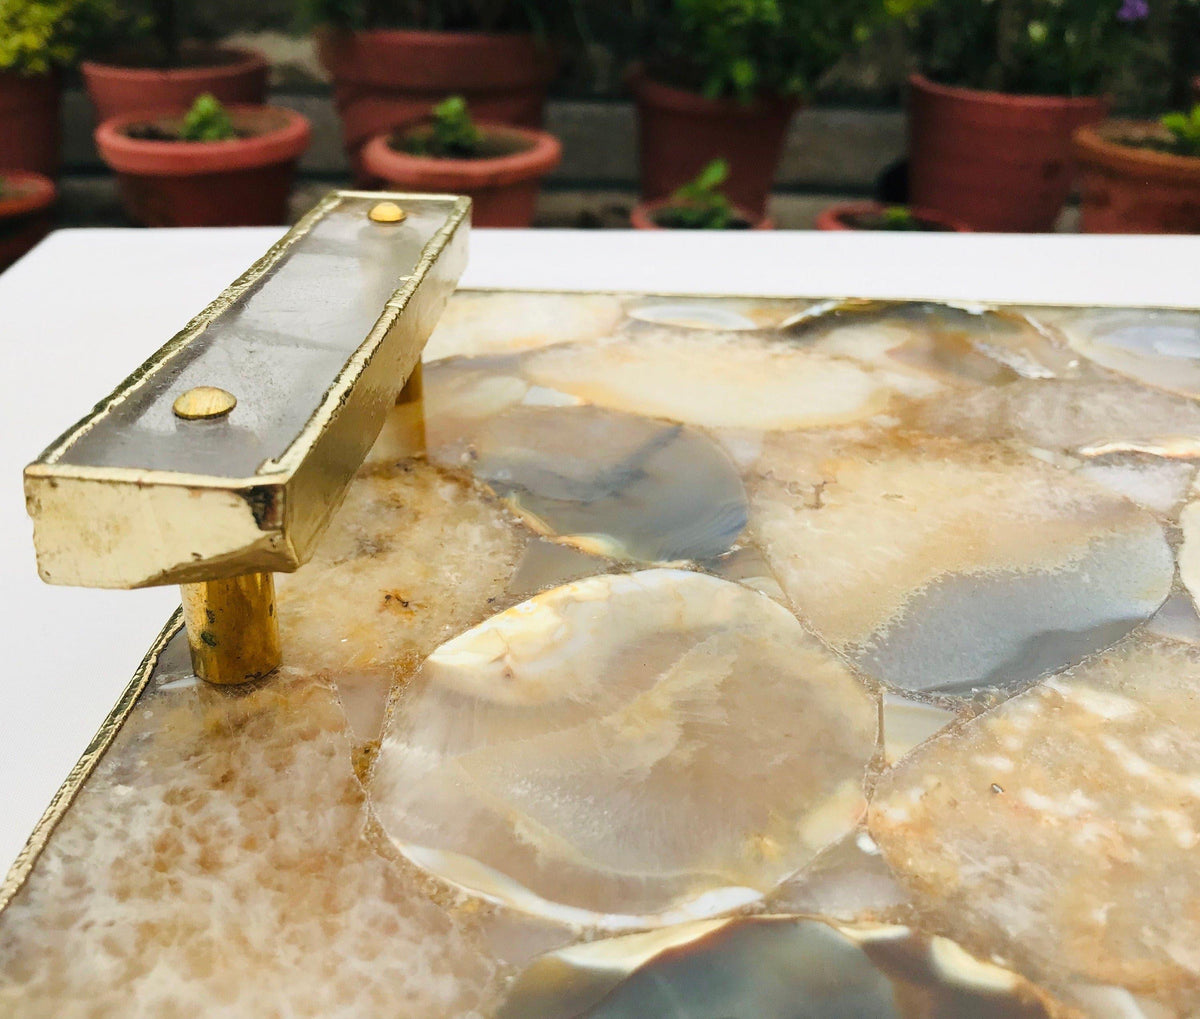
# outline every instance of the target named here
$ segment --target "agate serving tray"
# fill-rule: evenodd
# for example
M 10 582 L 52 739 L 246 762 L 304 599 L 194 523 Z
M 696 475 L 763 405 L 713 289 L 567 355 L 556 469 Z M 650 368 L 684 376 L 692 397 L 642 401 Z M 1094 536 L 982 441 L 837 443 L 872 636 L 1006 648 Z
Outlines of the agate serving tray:
M 0 917 L 0 1013 L 16 1016 L 269 1016 L 541 1019 L 1064 1016 L 1159 1017 L 1200 1014 L 1200 623 L 1191 600 L 1200 590 L 1200 312 L 463 291 L 454 296 L 424 353 L 425 453 L 417 455 L 409 411 L 388 422 L 311 562 L 279 581 L 283 669 L 249 687 L 212 688 L 193 677 L 178 617 L 171 621 L 8 877 Z

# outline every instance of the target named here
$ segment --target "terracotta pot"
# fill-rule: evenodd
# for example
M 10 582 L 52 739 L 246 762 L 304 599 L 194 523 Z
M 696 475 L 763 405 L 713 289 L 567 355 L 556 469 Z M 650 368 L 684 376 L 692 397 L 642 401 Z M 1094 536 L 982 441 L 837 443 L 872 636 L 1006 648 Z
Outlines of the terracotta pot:
M 356 172 L 361 175 L 360 150 L 373 136 L 426 117 L 434 104 L 455 93 L 465 97 L 476 119 L 537 129 L 542 125 L 547 88 L 558 64 L 551 51 L 530 35 L 379 30 L 350 33 L 325 29 L 317 35 L 320 58 L 332 77 L 335 103 L 342 120 L 344 144 Z
M 1081 230 L 1086 233 L 1200 233 L 1200 157 L 1189 157 L 1122 144 L 1122 140 L 1152 139 L 1165 141 L 1171 135 L 1154 122 L 1111 121 L 1102 125 L 1082 128 L 1075 133 L 1075 150 L 1081 173 Z
M 168 69 L 130 67 L 87 60 L 80 66 L 86 89 L 100 120 L 150 110 L 172 110 L 189 107 L 200 94 L 211 93 L 225 105 L 238 104 L 261 105 L 266 99 L 270 66 L 260 54 L 249 50 L 223 48 L 190 51 L 192 63 L 208 58 L 212 64 Z
M 1077 98 L 1013 95 L 938 85 L 919 75 L 911 76 L 908 111 L 910 200 L 913 206 L 941 211 L 981 231 L 1014 232 L 1043 232 L 1052 230 L 1071 189 L 1075 173 L 1070 137 L 1076 128 L 1105 119 L 1109 105 L 1107 98 Z
M 734 203 L 761 216 L 765 211 L 792 116 L 799 105 L 796 100 L 779 98 L 743 105 L 731 100 L 713 100 L 654 81 L 639 72 L 632 77 L 637 108 L 642 200 L 650 201 L 667 196 L 697 175 L 712 159 L 723 158 L 729 163 L 730 175 L 723 188 Z
M 390 144 L 390 133 L 373 137 L 362 150 L 363 163 L 369 174 L 405 190 L 465 194 L 473 200 L 472 225 L 483 227 L 527 227 L 532 221 L 541 181 L 561 160 L 561 147 L 557 139 L 548 133 L 506 125 L 480 123 L 480 128 L 488 136 L 514 139 L 529 146 L 521 151 L 493 158 L 451 159 L 415 156 L 393 149 Z
M 861 229 L 851 224 L 854 217 L 878 215 L 884 214 L 889 207 L 881 203 L 870 201 L 837 203 L 818 214 L 815 224 L 816 229 L 824 231 L 853 231 Z M 921 208 L 909 208 L 910 213 L 917 219 L 950 232 L 970 232 L 971 228 L 964 223 L 938 211 Z
M 95 131 L 95 141 L 105 162 L 116 171 L 124 207 L 133 220 L 148 226 L 210 226 L 273 225 L 287 222 L 289 196 L 297 160 L 309 144 L 310 123 L 297 112 L 277 107 L 231 107 L 227 108 L 237 128 L 255 133 L 250 137 L 217 142 L 150 141 L 131 138 L 126 132 L 132 125 L 172 120 L 157 112 L 125 115 L 105 121 Z
M 630 221 L 634 229 L 643 230 L 666 230 L 674 228 L 661 226 L 655 219 L 657 213 L 671 204 L 669 197 L 648 202 L 639 203 L 631 210 Z M 735 213 L 744 221 L 751 224 L 750 230 L 772 230 L 776 227 L 770 216 L 756 215 L 741 207 L 735 207 Z
M 8 72 L 0 72 L 0 166 L 30 171 L 52 177 L 58 173 L 60 158 L 60 77 L 56 74 L 25 76 Z
M 56 190 L 52 180 L 40 174 L 15 170 L 0 170 L 0 178 L 4 191 L 0 196 L 0 270 L 8 267 L 39 242 L 50 230 L 52 223 L 51 209 L 56 198 Z

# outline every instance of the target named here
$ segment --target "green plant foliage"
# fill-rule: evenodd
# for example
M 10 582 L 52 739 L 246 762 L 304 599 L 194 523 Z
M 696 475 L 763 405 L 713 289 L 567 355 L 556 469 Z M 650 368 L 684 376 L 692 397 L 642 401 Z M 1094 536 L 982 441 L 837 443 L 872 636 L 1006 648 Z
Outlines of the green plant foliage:
M 1169 113 L 1161 118 L 1161 124 L 1172 134 L 1175 151 L 1183 155 L 1200 157 L 1200 103 L 1192 107 L 1190 113 L 1180 112 Z
M 1151 45 L 1151 11 L 1145 0 L 895 0 L 899 13 L 907 14 L 914 44 L 925 73 L 941 83 L 1005 92 L 1069 96 L 1097 95 L 1105 92 L 1132 62 L 1147 59 Z M 1176 0 L 1158 0 L 1161 9 Z
M 472 119 L 464 96 L 450 96 L 433 108 L 428 126 L 410 134 L 404 140 L 404 149 L 412 154 L 443 158 L 470 159 L 480 156 L 484 137 Z
M 45 74 L 57 67 L 69 66 L 77 60 L 82 48 L 117 16 L 111 0 L 0 0 L 0 69 L 31 75 Z
M 889 206 L 884 209 L 882 216 L 883 222 L 883 229 L 894 231 L 911 231 L 920 229 L 920 225 L 910 210 L 903 206 Z
M 212 142 L 228 140 L 236 137 L 237 133 L 233 123 L 223 105 L 212 94 L 204 93 L 196 99 L 184 119 L 180 133 L 180 140 L 195 142 Z
M 645 0 L 647 67 L 653 78 L 714 98 L 733 98 L 746 103 L 762 95 L 803 95 L 809 93 L 820 76 L 844 55 L 849 48 L 865 40 L 876 25 L 894 15 L 892 0 L 669 0 Z
M 532 32 L 547 36 L 573 30 L 582 17 L 583 0 L 298 0 L 298 14 L 303 24 L 327 24 L 352 29 L 386 27 L 408 28 L 435 31 L 495 31 Z
M 661 210 L 657 218 L 660 225 L 674 228 L 719 230 L 731 228 L 736 219 L 736 214 L 730 202 L 720 189 L 728 178 L 729 168 L 725 159 L 717 159 L 705 166 L 695 178 L 678 189 L 673 193 L 666 207 Z

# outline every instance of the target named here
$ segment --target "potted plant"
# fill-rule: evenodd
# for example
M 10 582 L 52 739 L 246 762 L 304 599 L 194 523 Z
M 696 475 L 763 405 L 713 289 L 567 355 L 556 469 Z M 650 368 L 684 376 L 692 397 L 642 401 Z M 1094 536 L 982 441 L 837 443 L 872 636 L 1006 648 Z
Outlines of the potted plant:
M 970 232 L 970 227 L 938 211 L 895 205 L 888 205 L 871 201 L 837 203 L 823 211 L 817 216 L 816 229 L 827 231 L 945 232 Z
M 730 170 L 727 190 L 733 201 L 758 217 L 764 212 L 793 112 L 823 74 L 886 8 L 883 0 L 664 0 L 648 0 L 642 51 L 648 54 L 631 76 L 638 114 L 642 200 L 650 201 L 669 195 L 716 158 L 727 158 Z
M 318 52 L 332 79 L 335 103 L 341 117 L 345 148 L 357 173 L 361 170 L 359 153 L 369 139 L 396 126 L 425 118 L 437 102 L 452 94 L 462 95 L 482 121 L 540 129 L 547 89 L 558 64 L 547 38 L 571 15 L 577 0 L 301 0 L 304 19 L 317 25 Z
M 909 197 L 913 205 L 946 213 L 981 231 L 1051 231 L 1074 182 L 1071 136 L 1077 127 L 1104 120 L 1110 105 L 1104 90 L 1125 61 L 1145 40 L 1146 0 L 916 0 L 908 0 L 923 72 L 911 76 L 909 99 Z
M 96 144 L 105 162 L 116 171 L 123 203 L 131 219 L 148 226 L 272 225 L 287 222 L 289 196 L 297 160 L 307 147 L 311 131 L 307 119 L 293 111 L 273 106 L 237 106 L 226 109 L 212 95 L 202 95 L 184 115 L 159 113 L 127 114 L 104 121 L 95 131 Z
M 81 47 L 111 15 L 106 0 L 1 0 L 0 5 L 0 166 L 28 170 L 54 177 L 58 170 L 60 137 L 59 112 L 61 70 L 76 60 Z
M 51 227 L 51 210 L 56 197 L 56 191 L 53 182 L 43 175 L 25 171 L 7 170 L 0 172 L 0 269 L 7 268 L 41 240 Z
M 735 206 L 723 189 L 729 178 L 729 165 L 725 159 L 716 159 L 701 169 L 698 175 L 675 190 L 670 196 L 638 204 L 631 212 L 631 223 L 634 228 L 644 230 L 679 229 L 726 230 L 745 229 L 773 229 L 773 222 L 767 217 Z
M 83 61 L 81 71 L 87 91 L 101 121 L 127 113 L 188 108 L 201 94 L 210 94 L 225 104 L 262 104 L 266 99 L 269 71 L 268 62 L 259 54 L 245 49 L 181 44 L 175 0 L 152 0 L 149 19 L 135 19 L 127 15 L 119 19 L 119 27 L 112 31 L 105 59 Z
M 467 194 L 473 199 L 473 224 L 486 227 L 523 227 L 531 224 L 541 180 L 561 160 L 561 147 L 557 139 L 543 131 L 503 124 L 475 124 L 463 96 L 453 96 L 436 105 L 430 118 L 422 123 L 375 136 L 363 149 L 363 163 L 368 173 L 402 189 Z
M 1167 114 L 1158 122 L 1112 121 L 1093 127 L 1082 128 L 1075 134 L 1075 148 L 1081 169 L 1081 229 L 1088 233 L 1200 233 L 1200 104 L 1187 113 Z

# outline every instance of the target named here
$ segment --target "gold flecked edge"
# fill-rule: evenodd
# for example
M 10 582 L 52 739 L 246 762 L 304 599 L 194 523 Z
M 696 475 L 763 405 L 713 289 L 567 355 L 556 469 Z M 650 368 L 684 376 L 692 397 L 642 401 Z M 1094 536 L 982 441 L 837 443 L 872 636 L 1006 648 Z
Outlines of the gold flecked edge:
M 141 662 L 132 679 L 94 737 L 59 788 L 0 885 L 0 915 L 4 911 L 24 885 L 54 831 L 125 723 L 150 680 L 165 648 L 182 628 L 182 610 L 178 609 L 172 615 Z

